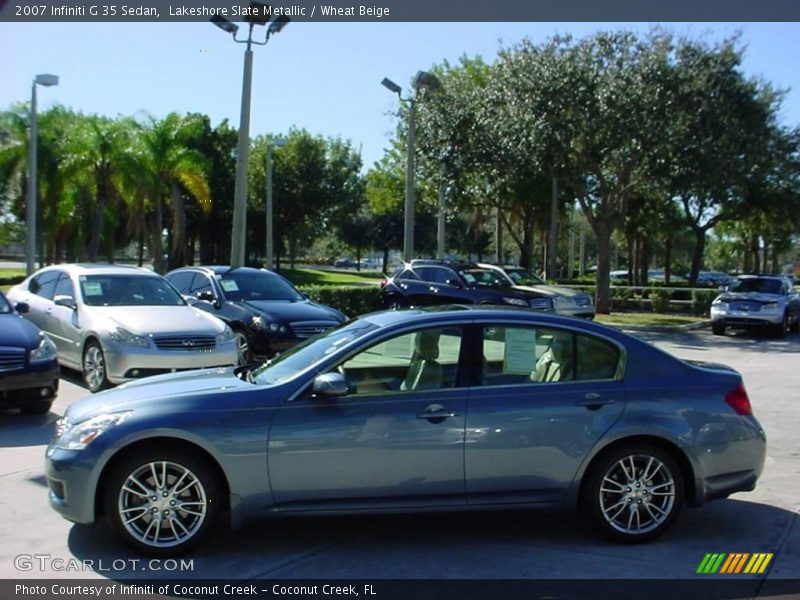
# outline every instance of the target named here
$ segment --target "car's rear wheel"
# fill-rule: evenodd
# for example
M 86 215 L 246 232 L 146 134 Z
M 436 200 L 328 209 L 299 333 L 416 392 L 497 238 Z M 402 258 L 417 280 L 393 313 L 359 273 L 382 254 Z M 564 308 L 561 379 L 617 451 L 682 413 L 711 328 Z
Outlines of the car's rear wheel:
M 237 366 L 243 366 L 249 364 L 252 358 L 252 347 L 247 333 L 242 330 L 238 329 L 234 331 L 237 353 Z
M 682 506 L 684 499 L 684 484 L 682 474 L 674 459 L 665 451 L 658 447 L 645 444 L 631 444 L 618 448 L 599 460 L 589 475 L 590 479 L 584 495 L 585 504 L 596 527 L 606 536 L 623 543 L 639 543 L 649 541 L 661 535 L 672 525 Z
M 109 386 L 104 355 L 102 348 L 99 343 L 95 341 L 91 341 L 87 345 L 84 351 L 82 365 L 83 378 L 86 385 L 91 392 L 97 392 Z
M 218 517 L 221 498 L 216 478 L 206 462 L 183 451 L 170 449 L 151 449 L 131 456 L 115 467 L 105 488 L 105 510 L 115 531 L 130 545 L 149 554 L 166 556 L 182 553 L 199 543 Z
M 720 323 L 712 323 L 712 333 L 715 335 L 724 335 L 726 330 L 726 328 L 724 324 Z

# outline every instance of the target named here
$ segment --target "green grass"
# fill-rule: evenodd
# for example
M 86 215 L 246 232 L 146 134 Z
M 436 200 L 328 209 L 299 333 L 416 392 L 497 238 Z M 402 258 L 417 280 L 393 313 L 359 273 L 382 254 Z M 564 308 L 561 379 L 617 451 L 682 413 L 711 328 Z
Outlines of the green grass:
M 309 269 L 305 268 L 296 270 L 280 269 L 280 274 L 290 280 L 293 284 L 298 286 L 313 285 L 377 285 L 383 277 L 382 273 L 374 271 L 341 271 Z
M 0 279 L 18 276 L 22 276 L 26 275 L 26 270 L 19 268 L 0 268 Z
M 597 314 L 596 321 L 605 325 L 620 326 L 631 326 L 646 327 L 650 326 L 669 327 L 674 327 L 696 323 L 704 321 L 705 319 L 693 316 L 647 313 L 616 313 L 609 315 Z
M 7 293 L 12 286 L 10 285 L 4 285 L 0 286 L 0 291 L 4 292 L 2 293 Z

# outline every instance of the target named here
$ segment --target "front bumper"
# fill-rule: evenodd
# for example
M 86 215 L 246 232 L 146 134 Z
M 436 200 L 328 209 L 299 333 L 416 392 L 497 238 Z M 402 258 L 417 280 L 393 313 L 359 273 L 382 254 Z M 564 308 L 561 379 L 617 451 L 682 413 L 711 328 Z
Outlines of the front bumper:
M 59 369 L 57 361 L 53 360 L 39 365 L 31 365 L 22 370 L 0 372 L 0 408 L 18 408 L 50 402 L 54 399 L 57 394 L 59 381 Z
M 719 308 L 712 306 L 710 313 L 712 323 L 733 327 L 755 327 L 771 325 L 781 325 L 783 317 L 783 312 L 779 310 L 763 311 L 745 311 L 733 310 L 729 308 Z
M 94 522 L 96 517 L 95 504 L 95 492 L 97 485 L 96 467 L 92 463 L 92 454 L 85 450 L 71 451 L 56 448 L 52 445 L 47 449 L 45 472 L 49 490 L 48 498 L 51 507 L 68 520 L 77 523 L 90 524 Z
M 143 348 L 113 344 L 104 347 L 107 377 L 110 382 L 118 384 L 152 375 L 184 370 L 230 366 L 235 365 L 237 360 L 237 353 L 235 339 L 216 346 L 210 350 L 159 350 L 155 348 Z

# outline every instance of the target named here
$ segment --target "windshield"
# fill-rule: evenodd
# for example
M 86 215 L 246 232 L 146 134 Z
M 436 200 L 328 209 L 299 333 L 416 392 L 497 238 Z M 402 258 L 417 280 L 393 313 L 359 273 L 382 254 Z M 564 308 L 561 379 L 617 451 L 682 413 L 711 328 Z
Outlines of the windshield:
M 217 276 L 221 287 L 227 299 L 233 301 L 248 300 L 252 301 L 265 300 L 290 301 L 294 302 L 304 300 L 303 296 L 290 284 L 280 276 L 265 271 L 263 272 L 249 273 L 227 272 Z
M 365 334 L 379 327 L 375 324 L 365 320 L 354 320 L 339 326 L 322 334 L 310 338 L 253 371 L 252 375 L 257 384 L 280 384 L 290 380 L 316 363 Z
M 84 303 L 89 306 L 185 306 L 185 301 L 166 280 L 158 276 L 142 275 L 121 275 L 83 275 L 79 277 L 81 291 Z
M 511 285 L 490 269 L 473 268 L 459 270 L 459 274 L 471 285 L 487 287 L 508 287 Z
M 782 289 L 782 285 L 781 281 L 774 279 L 769 279 L 749 278 L 747 279 L 738 279 L 729 286 L 729 291 L 736 292 L 753 292 L 771 294 L 780 294 Z
M 519 268 L 514 268 L 505 270 L 508 275 L 513 281 L 515 285 L 538 285 L 545 284 L 545 281 L 531 271 Z
M 6 314 L 12 312 L 12 310 L 4 295 L 0 291 L 0 314 Z

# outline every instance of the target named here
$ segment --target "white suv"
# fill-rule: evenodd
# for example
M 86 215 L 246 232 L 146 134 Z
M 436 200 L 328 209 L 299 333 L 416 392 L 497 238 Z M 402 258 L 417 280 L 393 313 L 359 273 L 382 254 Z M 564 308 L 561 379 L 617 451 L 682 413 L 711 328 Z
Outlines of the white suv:
M 713 301 L 711 309 L 712 330 L 715 335 L 724 335 L 726 327 L 739 328 L 757 328 L 768 327 L 777 337 L 784 337 L 788 331 L 797 331 L 800 320 L 800 296 L 787 277 L 763 275 L 744 275 L 739 277 L 730 285 Z

